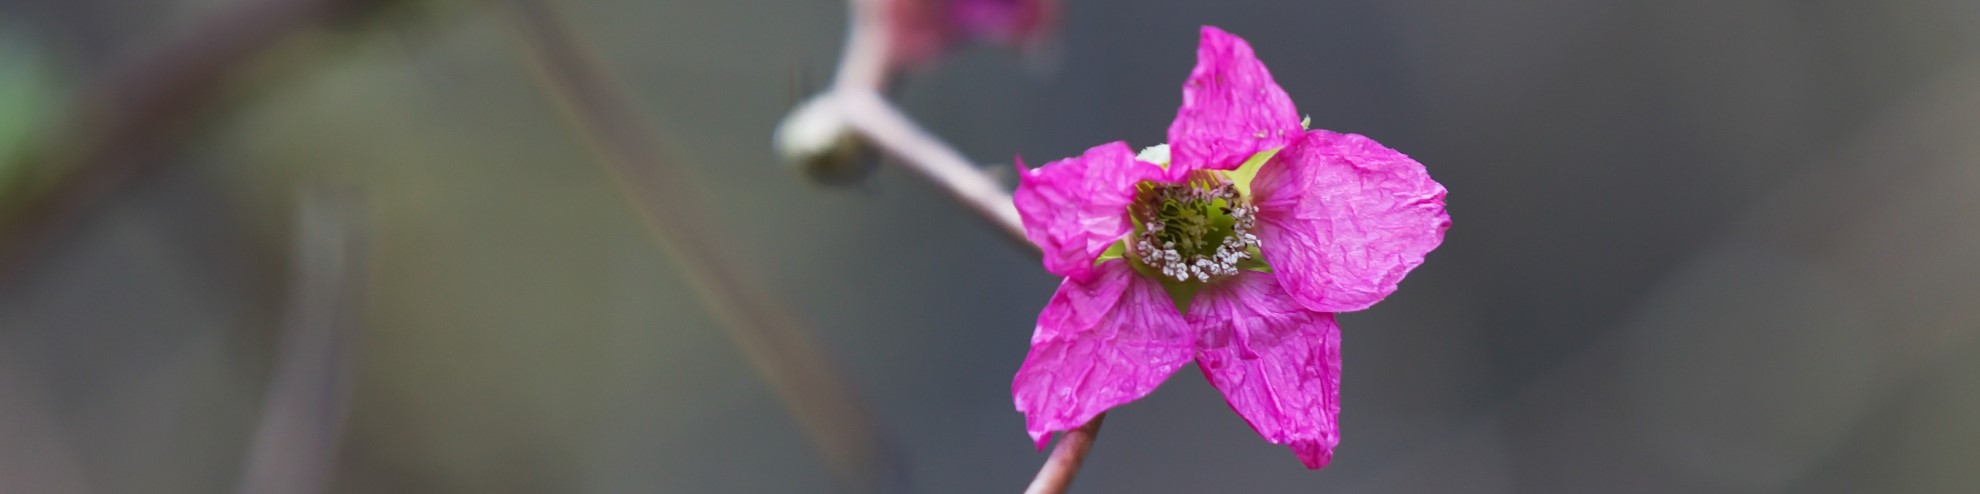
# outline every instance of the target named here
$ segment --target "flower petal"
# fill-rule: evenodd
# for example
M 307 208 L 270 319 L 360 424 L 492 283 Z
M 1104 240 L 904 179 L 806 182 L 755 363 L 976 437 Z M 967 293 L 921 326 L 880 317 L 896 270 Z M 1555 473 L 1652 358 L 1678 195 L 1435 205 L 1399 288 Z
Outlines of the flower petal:
M 1197 362 L 1211 384 L 1222 392 L 1230 406 L 1265 439 L 1276 444 L 1288 445 L 1308 468 L 1317 469 L 1326 466 L 1338 441 L 1340 365 L 1340 331 L 1332 314 L 1306 310 L 1282 289 L 1279 282 L 1267 273 L 1245 272 L 1230 280 L 1205 288 L 1193 303 L 1187 319 L 1196 331 L 1199 350 Z
M 1127 207 L 1134 200 L 1136 184 L 1145 179 L 1160 178 L 1162 171 L 1159 166 L 1138 161 L 1135 153 L 1124 142 L 1114 142 L 1091 148 L 1081 156 L 1055 161 L 1028 171 L 1019 163 L 1020 183 L 1013 197 L 1028 238 L 1044 251 L 1044 266 L 1050 273 L 1067 277 L 1083 277 L 1090 273 L 1098 256 L 1132 229 Z
M 1195 350 L 1194 341 L 1183 318 L 1157 281 L 1141 276 L 1120 259 L 1102 263 L 1088 282 L 1067 278 L 1039 318 L 1029 354 L 1013 380 L 1012 391 L 1016 409 L 1026 415 L 1027 429 L 1041 450 L 1052 432 L 1077 428 L 1113 406 L 1132 401 L 1150 393 L 1174 371 L 1189 362 Z
M 1446 189 L 1430 178 L 1424 166 L 1407 156 L 1360 135 L 1314 130 L 1275 155 L 1264 167 L 1251 185 L 1258 211 L 1260 250 L 1287 290 L 1308 309 L 1323 312 L 1348 312 L 1367 308 L 1396 290 L 1398 283 L 1439 244 L 1451 223 L 1444 204 Z
M 1256 57 L 1246 41 L 1212 26 L 1203 26 L 1198 53 L 1198 61 L 1183 89 L 1183 103 L 1167 132 L 1174 159 L 1167 170 L 1172 180 L 1198 169 L 1234 169 L 1256 152 L 1283 146 L 1301 133 L 1300 118 L 1289 96 L 1274 80 L 1265 66 Z

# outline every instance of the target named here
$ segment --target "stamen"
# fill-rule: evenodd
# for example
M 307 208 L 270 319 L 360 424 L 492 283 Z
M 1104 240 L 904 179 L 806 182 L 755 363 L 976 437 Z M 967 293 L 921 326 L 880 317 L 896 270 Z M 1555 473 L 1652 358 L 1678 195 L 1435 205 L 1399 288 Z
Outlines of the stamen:
M 1132 210 L 1139 224 L 1132 246 L 1135 257 L 1145 265 L 1178 282 L 1194 281 L 1204 282 L 1237 274 L 1239 263 L 1253 258 L 1249 250 L 1258 246 L 1258 238 L 1252 232 L 1256 225 L 1256 208 L 1219 172 L 1203 171 L 1194 174 L 1183 184 L 1145 184 Z

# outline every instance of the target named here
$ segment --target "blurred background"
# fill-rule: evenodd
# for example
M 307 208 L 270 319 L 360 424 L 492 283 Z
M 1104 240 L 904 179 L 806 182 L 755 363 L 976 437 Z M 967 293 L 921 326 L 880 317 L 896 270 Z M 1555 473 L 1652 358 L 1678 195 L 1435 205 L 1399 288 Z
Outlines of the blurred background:
M 0 493 L 1017 492 L 1046 457 L 1031 447 L 1008 391 L 1039 310 L 1057 285 L 1029 253 L 919 177 L 885 164 L 864 178 L 823 185 L 790 168 L 771 150 L 771 132 L 788 111 L 832 80 L 849 11 L 838 1 L 0 0 L 0 426 Z M 923 126 L 998 173 L 1018 154 L 1037 164 L 1116 139 L 1143 147 L 1163 140 L 1204 23 L 1246 36 L 1315 127 L 1365 134 L 1418 158 L 1451 192 L 1448 240 L 1383 305 L 1344 317 L 1343 441 L 1331 466 L 1315 473 L 1249 430 L 1193 368 L 1109 417 L 1075 492 L 1973 492 L 1980 489 L 1980 124 L 1980 3 L 1969 0 L 1132 1 L 1066 0 L 1049 32 L 1018 47 L 978 43 L 915 63 L 890 93 Z M 708 304 L 707 273 L 742 281 L 758 307 L 725 315 Z M 559 80 L 574 62 L 606 82 Z M 603 107 L 619 124 L 586 127 Z

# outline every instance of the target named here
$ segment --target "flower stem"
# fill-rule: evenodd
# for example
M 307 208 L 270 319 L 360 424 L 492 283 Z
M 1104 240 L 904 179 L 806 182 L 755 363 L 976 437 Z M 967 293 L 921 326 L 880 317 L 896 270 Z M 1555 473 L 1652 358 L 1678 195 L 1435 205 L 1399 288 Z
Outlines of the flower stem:
M 831 89 L 814 97 L 814 102 L 831 104 L 804 104 L 786 118 L 787 123 L 804 111 L 834 111 L 863 140 L 895 158 L 894 162 L 916 173 L 945 190 L 949 196 L 995 226 L 1011 240 L 1030 249 L 1037 248 L 1029 242 L 1011 196 L 999 182 L 953 148 L 923 128 L 881 95 L 889 79 L 888 52 L 891 48 L 885 22 L 887 0 L 850 0 L 851 16 L 848 39 Z M 1097 437 L 1105 413 L 1076 429 L 1066 432 L 1025 492 L 1029 494 L 1058 494 L 1067 490 Z
M 1080 427 L 1065 433 L 1044 465 L 1026 490 L 1026 494 L 1054 494 L 1063 493 L 1069 487 L 1096 439 L 1105 414 L 1103 413 Z
M 850 14 L 847 42 L 835 73 L 833 85 L 838 88 L 864 88 L 878 90 L 884 88 L 892 71 L 891 50 L 892 37 L 887 28 L 888 3 L 896 0 L 849 0 Z
M 882 95 L 890 81 L 894 69 L 890 51 L 894 42 L 888 28 L 889 4 L 897 0 L 849 0 L 850 18 L 847 39 L 831 88 L 792 112 L 780 128 L 795 128 L 792 123 L 806 117 L 819 118 L 804 112 L 831 112 L 861 139 L 895 158 L 894 162 L 942 187 L 954 199 L 997 227 L 1016 243 L 1031 248 L 1011 197 L 999 182 L 942 140 L 928 132 Z
M 908 117 L 874 91 L 861 89 L 841 88 L 832 92 L 850 125 L 868 141 L 896 158 L 898 163 L 945 189 L 951 197 L 1000 229 L 1020 244 L 1028 246 L 1021 221 L 1010 194 L 995 180 L 946 144 L 917 125 Z

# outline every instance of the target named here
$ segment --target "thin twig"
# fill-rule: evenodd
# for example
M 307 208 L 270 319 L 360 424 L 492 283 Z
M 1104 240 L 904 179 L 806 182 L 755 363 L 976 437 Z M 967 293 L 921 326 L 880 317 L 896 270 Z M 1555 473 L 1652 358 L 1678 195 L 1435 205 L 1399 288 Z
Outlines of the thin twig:
M 353 376 L 351 351 L 360 320 L 368 237 L 364 210 L 355 197 L 322 191 L 304 193 L 298 212 L 296 246 L 298 257 L 274 372 L 264 403 L 262 420 L 254 433 L 237 492 L 244 494 L 312 494 L 328 492 L 348 411 Z
M 1082 465 L 1085 457 L 1095 441 L 1105 415 L 1103 412 L 1087 423 L 1076 429 L 1066 432 L 1033 481 L 1026 490 L 1026 494 L 1057 494 L 1065 492 Z
M 650 236 L 683 267 L 703 302 L 791 410 L 840 478 L 859 491 L 872 491 L 898 473 L 878 427 L 852 389 L 799 323 L 768 292 L 735 269 L 736 263 L 715 243 L 699 215 L 699 191 L 671 174 L 677 171 L 647 121 L 630 110 L 633 106 L 547 5 L 537 0 L 509 0 L 510 12 L 539 78 L 615 180 L 621 192 L 648 223 Z
M 850 0 L 850 8 L 847 42 L 835 74 L 833 86 L 839 88 L 861 88 L 881 91 L 889 81 L 894 64 L 891 53 L 892 35 L 888 29 L 889 15 L 888 3 L 896 0 Z
M 895 69 L 893 34 L 888 25 L 896 20 L 892 2 L 906 0 L 850 0 L 850 20 L 846 42 L 832 88 L 797 107 L 779 128 L 779 133 L 792 133 L 796 143 L 783 151 L 802 153 L 830 152 L 829 139 L 819 143 L 805 131 L 825 126 L 829 129 L 840 122 L 868 143 L 895 158 L 894 162 L 938 185 L 960 203 L 994 225 L 1017 244 L 1029 247 L 1020 219 L 1004 186 L 959 152 L 923 128 L 883 96 Z
M 886 8 L 888 0 L 850 0 L 852 23 L 833 89 L 815 97 L 820 104 L 805 104 L 789 118 L 801 118 L 804 111 L 832 111 L 864 140 L 895 158 L 894 162 L 938 185 L 954 199 L 996 227 L 1016 244 L 1035 249 L 1028 239 L 1010 193 L 994 179 L 960 153 L 923 128 L 882 96 L 891 72 Z M 1086 424 L 1065 434 L 1026 491 L 1030 494 L 1055 494 L 1064 492 L 1074 478 L 1097 437 L 1104 413 Z
M 873 91 L 854 88 L 840 88 L 833 93 L 849 123 L 872 143 L 896 158 L 897 162 L 941 187 L 960 203 L 990 222 L 1022 245 L 1031 245 L 1025 238 L 1023 226 L 1010 194 L 994 179 L 971 163 L 958 152 L 918 126 L 908 117 Z

